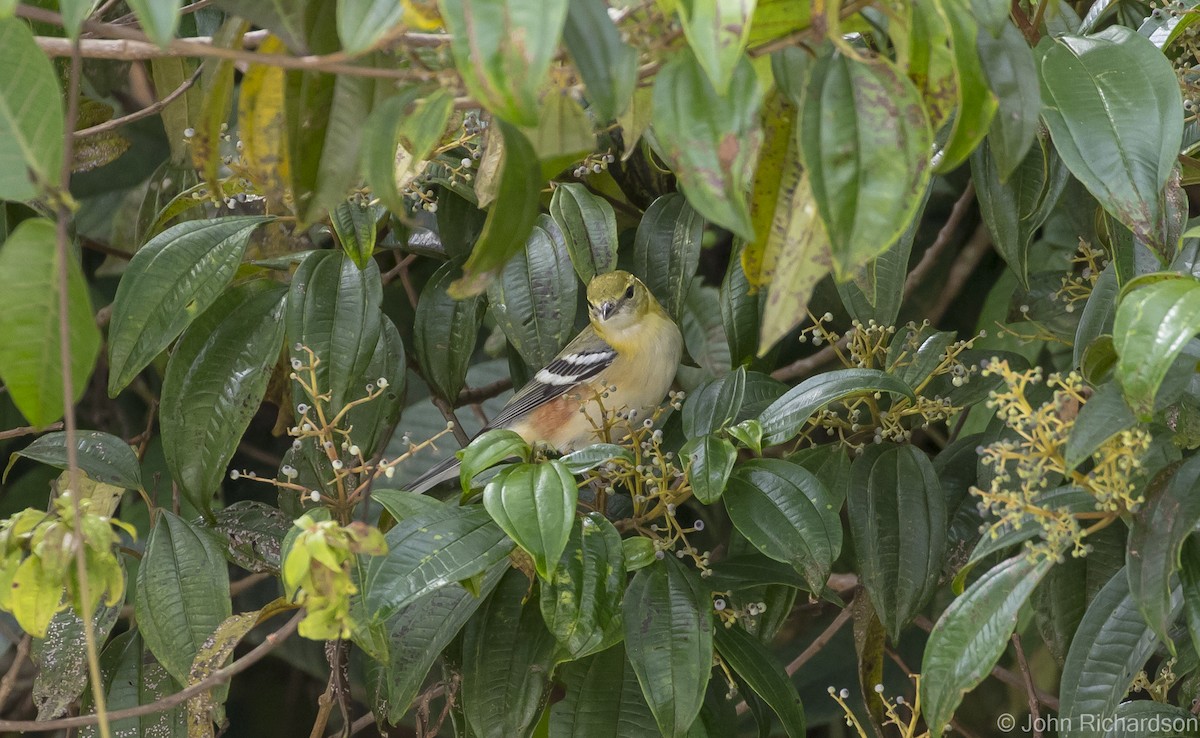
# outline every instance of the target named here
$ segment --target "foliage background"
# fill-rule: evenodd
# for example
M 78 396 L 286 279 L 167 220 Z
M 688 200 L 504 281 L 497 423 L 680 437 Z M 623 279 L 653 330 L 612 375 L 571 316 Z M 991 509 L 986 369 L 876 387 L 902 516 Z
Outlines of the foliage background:
M 1000 735 L 1000 714 L 1179 719 L 1187 736 L 1200 686 L 1200 550 L 1196 546 L 1200 300 L 1192 210 L 1197 174 L 1196 3 L 709 0 L 405 0 L 0 2 L 0 451 L 11 458 L 0 496 L 0 732 L 104 708 L 143 713 L 113 724 L 114 735 L 648 735 L 929 735 Z M 554 460 L 505 434 L 486 434 L 466 451 L 464 489 L 416 498 L 403 485 L 468 440 L 585 322 L 581 291 L 591 275 L 618 267 L 637 272 L 682 326 L 688 355 L 656 431 Z M 1132 720 L 1108 731 L 1077 721 L 1059 735 L 1149 735 Z M 204 698 L 170 697 L 197 683 Z

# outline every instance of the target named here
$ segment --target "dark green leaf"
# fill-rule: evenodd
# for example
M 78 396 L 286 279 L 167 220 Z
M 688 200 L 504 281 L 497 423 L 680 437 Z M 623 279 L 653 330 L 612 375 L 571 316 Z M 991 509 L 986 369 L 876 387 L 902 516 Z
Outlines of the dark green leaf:
M 934 0 L 949 30 L 956 90 L 956 110 L 946 142 L 937 158 L 936 171 L 942 173 L 951 171 L 959 166 L 984 138 L 997 109 L 997 101 L 988 86 L 976 44 L 978 28 L 970 3 L 966 0 Z
M 609 16 L 606 4 L 600 0 L 572 0 L 569 4 L 563 32 L 563 45 L 573 59 L 585 86 L 586 97 L 600 122 L 608 121 L 625 112 L 632 96 L 636 81 L 638 55 L 636 50 L 622 40 L 620 32 Z
M 36 197 L 44 186 L 58 185 L 63 152 L 63 104 L 56 80 L 56 74 L 50 60 L 39 49 L 30 28 L 24 20 L 10 17 L 0 19 L 0 200 L 23 201 Z
M 1183 107 L 1177 79 L 1169 61 L 1152 43 L 1129 28 L 1114 26 L 1089 36 L 1062 35 L 1045 45 L 1038 63 L 1044 105 L 1042 117 L 1065 164 L 1112 216 L 1132 230 L 1136 238 L 1152 246 L 1160 253 L 1174 253 L 1175 244 L 1165 242 L 1166 234 L 1159 229 L 1159 194 L 1175 163 L 1183 126 Z
M 685 50 L 666 63 L 654 80 L 653 129 L 664 156 L 679 179 L 685 194 L 694 207 L 703 212 L 706 219 L 731 231 L 745 240 L 752 240 L 755 236 L 746 197 L 755 156 L 762 138 L 758 117 L 763 94 L 752 65 L 743 57 L 737 61 L 727 94 L 718 94 L 694 54 Z
M 528 462 L 532 451 L 531 447 L 519 434 L 507 429 L 490 429 L 475 437 L 461 453 L 460 480 L 464 494 L 470 491 L 472 479 L 481 472 L 492 467 L 501 462 L 515 457 L 523 462 Z
M 128 3 L 138 20 L 141 27 L 149 38 L 164 50 L 173 39 L 178 28 L 182 0 L 129 0 Z
M 555 640 L 544 626 L 536 601 L 525 601 L 530 582 L 520 570 L 510 569 L 484 604 L 467 623 L 463 635 L 462 699 L 464 711 L 473 735 L 483 738 L 518 738 L 529 736 L 543 706 L 553 664 Z
M 138 569 L 135 612 L 140 631 L 149 649 L 178 683 L 187 683 L 192 664 L 202 645 L 232 613 L 227 568 L 224 558 L 209 535 L 168 511 L 160 509 Z
M 835 507 L 840 509 L 848 492 L 851 467 L 851 462 L 845 450 L 836 445 L 815 445 L 803 449 L 787 457 L 787 460 L 800 465 L 815 475 L 834 501 Z
M 724 331 L 729 348 L 731 365 L 736 367 L 751 364 L 757 353 L 763 300 L 761 292 L 753 292 L 740 258 L 732 258 L 720 287 L 719 300 Z
M 634 465 L 634 456 L 630 450 L 616 444 L 596 443 L 561 457 L 560 461 L 565 465 L 572 475 L 577 475 L 595 468 L 609 461 L 620 459 L 631 465 Z
M 186 497 L 199 509 L 210 510 L 212 498 L 226 475 L 227 467 L 264 396 L 282 345 L 287 292 L 285 287 L 262 279 L 230 290 L 191 324 L 172 353 L 162 387 L 161 422 L 164 451 L 172 477 Z
M 484 489 L 483 502 L 487 511 L 505 533 L 533 558 L 538 576 L 548 581 L 553 575 L 570 536 L 573 525 L 578 489 L 567 467 L 555 459 L 541 464 L 520 463 L 504 470 L 490 481 Z
M 1039 582 L 1054 564 L 1053 558 L 1041 558 L 1034 564 L 1023 554 L 1006 561 L 988 571 L 950 605 L 934 626 L 926 646 L 922 668 L 921 699 L 931 738 L 940 738 L 966 692 L 974 688 L 987 676 L 1007 646 L 1021 608 Z
M 1034 141 L 1042 106 L 1041 94 L 1037 81 L 1037 70 L 1033 54 L 1025 37 L 1013 23 L 1005 22 L 998 37 L 985 32 L 978 35 L 978 50 L 989 86 L 997 98 L 998 108 L 988 135 L 988 144 L 1001 180 L 1005 182 L 1023 160 Z
M 713 648 L 712 606 L 709 593 L 704 590 L 697 576 L 671 555 L 637 572 L 628 588 L 624 602 L 625 638 L 628 657 L 661 733 L 670 738 L 683 738 L 699 714 L 711 673 Z
M 659 738 L 661 734 L 656 727 L 653 715 L 647 705 L 623 645 L 617 645 L 591 657 L 564 665 L 560 676 L 567 689 L 564 698 L 551 707 L 550 735 L 575 738 Z
M 452 297 L 463 299 L 482 293 L 507 262 L 523 248 L 538 218 L 540 191 L 542 180 L 540 165 L 531 144 L 518 128 L 500 121 L 497 126 L 501 136 L 490 138 L 494 145 L 502 145 L 495 199 L 490 206 L 483 228 L 469 258 L 463 267 L 463 276 L 448 288 Z M 477 0 L 453 0 L 457 2 L 483 4 Z M 512 0 L 521 4 L 528 0 Z
M 33 426 L 44 426 L 62 418 L 66 402 L 74 403 L 83 395 L 100 349 L 100 335 L 92 311 L 86 283 L 78 261 L 69 255 L 66 266 L 67 314 L 60 313 L 59 262 L 54 223 L 44 218 L 31 218 L 21 222 L 8 236 L 0 250 L 0 350 L 0 376 L 13 403 Z M 60 321 L 65 323 L 70 352 L 69 372 L 74 392 L 71 398 L 64 397 Z M 0 45 L 4 33 L 0 25 Z M 0 141 L 4 135 L 0 122 Z
M 773 559 L 790 564 L 807 581 L 809 591 L 821 592 L 832 566 L 842 547 L 842 531 L 837 509 L 832 503 L 832 499 L 816 477 L 801 466 L 779 459 L 754 459 L 738 465 L 728 480 L 723 500 L 732 522 L 741 534 L 762 553 Z
M 1190 277 L 1163 275 L 1148 278 L 1125 293 L 1118 304 L 1113 327 L 1113 344 L 1118 357 L 1116 376 L 1134 413 L 1145 420 L 1153 409 L 1155 396 L 1172 363 L 1186 344 L 1200 329 L 1200 282 Z
M 353 407 L 347 415 L 347 423 L 354 431 L 353 442 L 359 445 L 365 458 L 370 458 L 380 451 L 389 441 L 401 411 L 401 402 L 404 395 L 407 376 L 407 365 L 403 342 L 396 327 L 386 315 L 382 317 L 380 334 L 370 360 L 356 383 L 352 383 L 347 400 L 354 401 L 376 391 L 382 377 L 388 384 L 374 400 Z
M 930 175 L 929 152 L 933 143 L 928 120 L 915 87 L 882 57 L 866 64 L 838 54 L 823 56 L 814 63 L 798 130 L 811 187 L 831 242 L 834 271 L 840 281 L 850 278 L 856 268 L 890 248 L 908 227 L 924 195 Z
M 1200 539 L 1188 537 L 1184 543 L 1181 553 L 1179 578 L 1182 590 L 1184 614 L 1194 651 L 1200 652 Z
M 1120 388 L 1114 382 L 1100 386 L 1082 407 L 1072 427 L 1063 453 L 1066 470 L 1070 472 L 1079 466 L 1113 436 L 1133 426 L 1137 422 L 1121 394 Z
M 38 668 L 31 694 L 38 711 L 38 720 L 48 720 L 62 716 L 81 694 L 88 683 L 87 652 L 83 619 L 69 606 L 56 614 L 51 620 L 44 639 L 34 639 L 30 653 L 31 659 Z M 92 617 L 92 626 L 96 643 L 103 643 L 116 623 L 120 605 L 107 606 L 102 602 Z
M 578 285 L 562 232 L 556 222 L 543 214 L 530 234 L 524 249 L 507 262 L 498 277 L 488 286 L 487 293 L 492 315 L 508 340 L 530 367 L 547 366 L 574 335 Z
M 1073 362 L 1075 366 L 1081 366 L 1085 351 L 1101 334 L 1111 334 L 1111 326 L 1117 303 L 1119 290 L 1115 266 L 1109 265 L 1101 272 L 1083 309 L 1074 341 Z
M 187 222 L 169 228 L 156 236 L 134 254 L 117 288 L 108 336 L 110 369 L 108 391 L 113 398 L 196 318 L 210 306 L 230 283 L 243 256 L 252 231 L 268 218 L 239 216 Z
M 691 439 L 717 431 L 736 420 L 742 407 L 746 383 L 746 371 L 742 366 L 724 375 L 705 383 L 688 395 L 682 413 L 682 422 L 684 437 Z
M 851 468 L 848 502 L 850 529 L 861 577 L 877 613 L 893 643 L 898 642 L 903 627 L 915 617 L 937 587 L 946 550 L 947 513 L 944 496 L 936 471 L 924 453 L 910 445 L 872 445 L 856 458 Z
M 440 0 L 438 6 L 452 40 L 451 49 L 457 69 L 472 97 L 500 118 L 515 124 L 531 126 L 536 124 L 538 96 L 559 43 L 569 5 L 568 0 Z
M 800 433 L 811 416 L 829 403 L 859 394 L 887 392 L 915 399 L 911 388 L 901 380 L 879 370 L 867 369 L 846 369 L 831 371 L 811 377 L 792 388 L 762 411 L 758 419 L 762 426 L 764 441 L 768 446 L 786 442 Z
M 77 431 L 75 440 L 78 467 L 94 480 L 128 489 L 137 489 L 141 487 L 139 463 L 136 455 L 130 446 L 120 438 L 100 431 Z M 9 465 L 9 470 L 18 455 L 64 470 L 68 468 L 65 432 L 53 432 L 40 437 L 23 449 L 14 453 Z
M 439 509 L 417 514 L 402 520 L 386 534 L 389 550 L 387 554 L 370 558 L 363 584 L 363 595 L 368 610 L 385 619 L 417 598 L 451 583 L 470 578 L 507 556 L 514 546 L 481 506 L 457 507 L 443 504 Z
M 616 267 L 617 245 L 617 227 L 613 208 L 606 200 L 589 192 L 582 184 L 569 182 L 556 185 L 550 204 L 550 214 L 561 230 L 574 268 L 580 279 L 587 285 L 595 275 L 611 271 Z M 572 4 L 572 8 L 602 4 L 595 0 L 583 0 Z
M 1129 587 L 1129 579 L 1124 571 L 1118 571 L 1093 599 L 1077 630 L 1063 668 L 1060 689 L 1061 705 L 1059 715 L 1064 727 L 1060 734 L 1065 738 L 1101 738 L 1104 734 L 1103 726 L 1111 717 L 1126 694 L 1134 678 L 1147 662 L 1158 644 L 1158 637 L 1147 627 Z M 1172 610 L 1177 613 L 1181 604 L 1182 597 L 1177 587 L 1172 594 Z
M 281 566 L 281 550 L 284 539 L 293 528 L 292 520 L 280 509 L 257 501 L 241 500 L 215 512 L 213 530 L 228 539 L 228 545 L 225 555 L 232 562 L 250 571 L 278 574 Z
M 361 270 L 366 269 L 375 248 L 376 238 L 376 222 L 382 211 L 378 210 L 356 199 L 351 199 L 339 204 L 330 214 L 332 224 L 343 250 Z
M 1107 738 L 1196 738 L 1200 733 L 1196 715 L 1189 711 L 1174 705 L 1148 700 L 1124 702 L 1117 706 L 1111 725 L 1103 735 Z
M 634 271 L 643 279 L 650 290 L 676 322 L 681 318 L 684 302 L 699 264 L 704 221 L 680 194 L 672 193 L 659 198 L 650 205 L 638 226 L 634 242 Z
M 717 628 L 715 640 L 717 651 L 733 670 L 777 715 L 787 735 L 793 738 L 802 738 L 806 735 L 804 710 L 795 687 L 787 673 L 761 641 L 738 626 L 730 628 Z
M 893 246 L 861 267 L 852 280 L 836 283 L 839 296 L 851 317 L 865 324 L 874 319 L 879 325 L 894 325 L 904 298 L 909 259 L 925 206 L 932 191 L 929 187 L 913 221 Z
M 755 10 L 756 2 L 743 0 L 690 0 L 678 4 L 677 9 L 688 45 L 711 82 L 718 95 L 726 95 L 749 38 L 752 16 Z
M 737 458 L 737 451 L 730 441 L 712 434 L 707 434 L 690 439 L 679 451 L 680 458 L 687 464 L 688 481 L 697 500 L 704 504 L 713 504 L 720 498 Z
M 447 290 L 459 271 L 451 262 L 440 268 L 427 282 L 418 301 L 414 323 L 414 344 L 416 357 L 423 377 L 438 396 L 450 402 L 455 402 L 464 384 L 469 361 L 474 351 L 479 328 L 487 304 L 481 295 L 457 301 L 449 296 Z
M 382 289 L 378 268 L 374 261 L 368 261 L 366 269 L 361 269 L 345 254 L 334 251 L 316 251 L 304 260 L 293 276 L 287 304 L 286 322 L 288 350 L 292 361 L 308 367 L 313 361 L 308 352 L 312 351 L 320 362 L 315 368 L 317 390 L 329 394 L 328 405 L 336 413 L 362 390 L 357 386 L 371 360 L 380 337 Z M 304 398 L 303 391 L 293 383 L 293 394 L 298 398 Z M 308 383 L 312 382 L 307 370 L 299 370 L 298 374 Z
M 621 538 L 614 526 L 599 513 L 593 512 L 579 519 L 579 524 L 572 527 L 570 538 L 553 575 L 540 585 L 540 609 L 547 627 L 574 660 L 608 649 L 622 638 L 621 602 L 626 581 Z
M 141 635 L 135 629 L 115 637 L 101 655 L 101 667 L 107 689 L 106 704 L 109 711 L 139 707 L 170 696 L 182 689 L 176 681 L 145 647 Z M 171 710 L 112 722 L 110 726 L 112 734 L 130 738 L 188 738 L 187 710 L 181 706 Z M 87 726 L 80 731 L 80 738 L 98 738 L 100 733 L 96 726 Z M 85 695 L 85 711 L 92 711 L 90 693 Z

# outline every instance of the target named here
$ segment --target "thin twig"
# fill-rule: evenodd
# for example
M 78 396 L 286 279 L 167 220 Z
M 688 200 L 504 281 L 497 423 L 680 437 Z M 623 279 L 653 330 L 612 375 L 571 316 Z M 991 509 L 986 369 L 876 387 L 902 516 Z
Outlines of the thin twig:
M 48 426 L 40 427 L 26 426 L 0 431 L 0 441 L 6 440 L 36 433 L 60 430 L 64 427 L 62 422 L 56 422 Z
M 132 113 L 109 120 L 91 127 L 74 132 L 75 140 L 111 131 L 129 123 L 149 117 L 158 113 L 184 94 L 199 79 L 202 67 L 198 67 L 191 77 L 186 80 L 168 95 L 157 102 Z
M 108 716 L 110 720 L 115 721 L 168 711 L 184 703 L 189 699 L 211 689 L 216 685 L 224 682 L 261 660 L 295 632 L 304 613 L 299 612 L 278 630 L 266 637 L 264 641 L 245 655 L 228 666 L 213 672 L 206 678 L 171 695 L 162 698 L 152 703 L 110 712 Z M 97 724 L 99 718 L 94 714 L 46 721 L 26 721 L 0 720 L 0 731 L 29 732 L 49 732 L 61 729 L 80 727 Z
M 13 661 L 0 683 L 0 710 L 3 708 L 16 682 L 20 672 L 28 657 L 31 645 L 31 638 L 27 633 L 19 640 Z
M 453 408 L 442 398 L 434 396 L 432 400 L 434 404 L 442 414 L 451 428 L 456 438 L 463 447 L 467 446 L 470 442 L 470 438 L 466 433 L 454 412 Z
M 1015 651 L 1020 672 L 1024 680 L 1027 697 L 1027 702 L 1030 712 L 1033 726 L 1033 738 L 1043 738 L 1039 708 L 1036 690 L 1019 634 L 1014 632 L 1011 638 Z
M 474 405 L 495 397 L 513 388 L 513 382 L 511 377 L 506 377 L 477 388 L 463 388 L 454 406 L 461 407 L 468 405 Z

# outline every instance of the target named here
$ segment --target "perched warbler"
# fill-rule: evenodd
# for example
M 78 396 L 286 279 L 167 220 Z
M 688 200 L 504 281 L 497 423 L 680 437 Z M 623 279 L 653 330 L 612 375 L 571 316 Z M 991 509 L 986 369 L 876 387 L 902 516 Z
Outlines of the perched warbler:
M 602 411 L 636 412 L 636 417 L 646 417 L 663 399 L 673 380 L 681 358 L 682 338 L 679 328 L 639 278 L 623 270 L 594 276 L 586 289 L 590 324 L 511 398 L 484 430 L 501 428 L 513 430 L 530 443 L 544 442 L 564 452 L 584 447 L 597 440 L 596 428 L 603 425 Z M 440 463 L 407 486 L 418 494 L 458 475 L 459 461 L 453 457 Z

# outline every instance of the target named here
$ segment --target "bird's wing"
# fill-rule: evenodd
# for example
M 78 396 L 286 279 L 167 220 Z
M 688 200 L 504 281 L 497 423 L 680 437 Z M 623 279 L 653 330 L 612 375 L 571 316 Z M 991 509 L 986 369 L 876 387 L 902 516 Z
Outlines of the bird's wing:
M 539 406 L 556 398 L 597 376 L 611 365 L 616 356 L 616 351 L 595 332 L 590 325 L 574 339 L 545 367 L 537 372 L 535 376 L 513 396 L 497 416 L 488 424 L 489 428 L 506 427 Z

